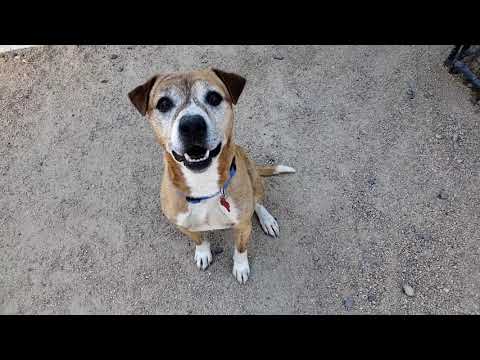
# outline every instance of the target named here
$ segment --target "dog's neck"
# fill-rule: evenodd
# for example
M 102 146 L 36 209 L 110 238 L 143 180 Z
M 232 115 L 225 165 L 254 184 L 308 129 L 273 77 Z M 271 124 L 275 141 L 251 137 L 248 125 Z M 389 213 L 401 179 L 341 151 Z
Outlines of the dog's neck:
M 186 184 L 190 190 L 189 192 L 189 196 L 194 197 L 198 197 L 207 196 L 215 193 L 219 191 L 219 184 L 218 161 L 218 157 L 212 160 L 211 165 L 204 171 L 200 173 L 192 171 L 182 165 L 181 168 Z

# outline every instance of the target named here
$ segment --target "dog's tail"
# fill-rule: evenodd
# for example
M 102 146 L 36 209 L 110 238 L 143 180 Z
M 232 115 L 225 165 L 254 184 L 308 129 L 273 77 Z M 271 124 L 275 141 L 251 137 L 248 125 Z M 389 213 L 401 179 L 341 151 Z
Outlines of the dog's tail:
M 257 165 L 256 168 L 257 172 L 260 176 L 265 177 L 282 174 L 293 173 L 297 172 L 291 167 L 283 165 L 269 166 L 261 166 Z

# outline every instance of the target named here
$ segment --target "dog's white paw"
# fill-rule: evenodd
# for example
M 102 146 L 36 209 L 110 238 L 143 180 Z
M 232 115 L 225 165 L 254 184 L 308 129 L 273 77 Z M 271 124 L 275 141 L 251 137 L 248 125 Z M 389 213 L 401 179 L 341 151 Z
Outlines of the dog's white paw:
M 265 207 L 259 204 L 256 204 L 255 209 L 255 211 L 259 219 L 262 228 L 265 233 L 273 237 L 278 237 L 279 235 L 279 226 L 275 218 L 269 213 Z
M 248 262 L 247 251 L 246 251 L 242 253 L 238 252 L 236 248 L 234 254 L 233 258 L 234 262 L 233 266 L 233 270 L 232 272 L 234 276 L 240 284 L 244 284 L 248 279 L 250 272 L 249 264 Z
M 200 245 L 196 245 L 195 252 L 194 259 L 198 268 L 204 270 L 207 268 L 212 261 L 212 256 L 210 248 L 210 243 L 207 241 L 203 241 L 204 242 Z

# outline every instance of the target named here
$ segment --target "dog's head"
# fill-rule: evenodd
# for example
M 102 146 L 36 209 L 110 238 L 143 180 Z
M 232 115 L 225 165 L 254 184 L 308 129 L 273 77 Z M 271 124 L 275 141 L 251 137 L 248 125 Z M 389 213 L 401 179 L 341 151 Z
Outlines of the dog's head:
M 222 146 L 229 140 L 233 130 L 233 108 L 243 90 L 246 80 L 242 77 L 236 74 L 224 72 L 216 69 L 208 69 L 182 73 L 158 74 L 129 93 L 129 98 L 140 113 L 148 118 L 155 131 L 158 140 L 167 152 L 171 153 L 177 162 L 194 171 L 202 171 L 208 168 L 212 161 L 222 150 Z

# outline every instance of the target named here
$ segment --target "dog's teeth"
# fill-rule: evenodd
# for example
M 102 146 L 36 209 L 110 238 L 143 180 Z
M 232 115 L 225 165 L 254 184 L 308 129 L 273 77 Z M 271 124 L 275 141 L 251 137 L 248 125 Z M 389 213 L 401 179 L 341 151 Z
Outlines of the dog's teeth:
M 206 160 L 209 156 L 209 150 L 207 150 L 205 155 L 202 159 L 202 160 Z
M 184 155 L 185 157 L 188 162 L 198 162 L 206 160 L 209 156 L 209 150 L 207 150 L 205 155 L 202 158 L 196 159 L 191 158 L 186 152 Z

